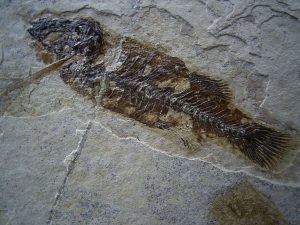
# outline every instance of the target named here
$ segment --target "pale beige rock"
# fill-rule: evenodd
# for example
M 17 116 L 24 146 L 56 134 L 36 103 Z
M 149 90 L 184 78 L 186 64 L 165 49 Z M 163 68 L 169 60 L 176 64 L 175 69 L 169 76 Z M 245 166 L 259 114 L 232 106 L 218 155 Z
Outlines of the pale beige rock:
M 59 197 L 59 202 L 54 209 L 51 224 L 78 224 L 82 223 L 91 224 L 105 223 L 110 224 L 208 224 L 210 220 L 209 210 L 211 206 L 211 202 L 215 200 L 221 192 L 228 192 L 242 181 L 249 180 L 252 184 L 244 185 L 243 189 L 237 188 L 240 192 L 236 199 L 233 199 L 233 203 L 251 197 L 252 202 L 246 206 L 254 213 L 256 208 L 251 207 L 256 198 L 258 202 L 254 206 L 262 205 L 266 211 L 273 211 L 275 207 L 280 220 L 284 220 L 277 209 L 281 210 L 286 219 L 294 224 L 298 217 L 291 218 L 287 215 L 300 199 L 299 189 L 295 189 L 281 186 L 271 185 L 256 179 L 249 178 L 241 173 L 225 173 L 210 164 L 199 161 L 170 156 L 163 154 L 158 150 L 146 145 L 137 137 L 125 137 L 119 133 L 115 133 L 98 122 L 94 122 L 87 138 L 76 166 L 68 178 L 63 192 Z M 262 196 L 253 190 L 252 183 L 260 191 L 267 194 Z M 260 223 L 257 219 L 262 214 L 258 213 L 258 217 L 252 218 L 252 222 Z M 250 213 L 245 213 L 245 218 L 239 218 L 242 222 Z M 271 215 L 266 215 L 265 219 L 269 220 Z M 242 193 L 248 191 L 243 198 Z M 262 198 L 266 199 L 266 202 L 262 202 Z M 289 203 L 288 209 L 284 206 Z
M 1 220 L 5 218 L 9 224 L 45 224 L 48 219 L 56 195 L 65 177 L 66 171 L 63 161 L 64 157 L 77 147 L 79 140 L 74 130 L 78 127 L 85 128 L 86 124 L 82 123 L 76 114 L 73 109 L 63 109 L 59 112 L 41 116 L 26 117 L 22 118 L 5 116 L 1 118 L 0 125 L 1 132 L 0 143 L 1 155 L 0 159 L 1 171 L 0 185 L 1 195 L 0 206 L 1 212 Z
M 146 0 L 140 1 L 41 1 L 33 0 L 27 1 L 3 1 L 0 6 L 0 130 L 1 170 L 0 199 L 0 224 L 46 224 L 49 217 L 52 224 L 108 224 L 209 224 L 208 205 L 223 187 L 228 189 L 246 179 L 269 198 L 281 212 L 286 220 L 292 224 L 299 223 L 300 179 L 300 156 L 296 157 L 288 169 L 277 175 L 267 173 L 251 166 L 241 154 L 237 154 L 208 141 L 201 144 L 185 134 L 189 127 L 185 127 L 181 130 L 162 130 L 150 128 L 102 108 L 95 110 L 94 105 L 72 90 L 60 79 L 58 71 L 43 74 L 40 79 L 32 80 L 32 74 L 46 66 L 36 58 L 35 52 L 30 46 L 31 40 L 26 31 L 30 26 L 29 21 L 40 17 L 91 18 L 98 20 L 107 31 L 130 37 L 155 46 L 168 54 L 182 59 L 191 71 L 201 72 L 226 81 L 233 91 L 233 103 L 242 111 L 259 121 L 293 134 L 299 139 L 300 126 L 298 97 L 300 93 L 299 82 L 300 65 L 299 60 L 300 45 L 299 8 L 297 1 L 284 0 L 272 1 L 237 0 L 223 1 L 150 1 Z M 196 151 L 186 148 L 180 138 L 190 139 Z M 92 129 L 86 132 L 88 124 Z

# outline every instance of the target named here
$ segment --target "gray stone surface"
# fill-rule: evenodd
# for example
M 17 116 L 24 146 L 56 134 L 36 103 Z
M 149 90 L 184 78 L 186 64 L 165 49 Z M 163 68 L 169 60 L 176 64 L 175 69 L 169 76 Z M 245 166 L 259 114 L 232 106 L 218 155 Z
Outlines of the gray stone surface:
M 237 184 L 246 180 L 252 183 L 279 207 L 285 217 L 296 224 L 299 219 L 299 209 L 300 193 L 298 189 L 277 186 L 248 177 L 242 173 L 226 173 L 209 164 L 196 160 L 190 160 L 166 155 L 157 150 L 145 145 L 137 139 L 132 137 L 126 138 L 118 136 L 99 123 L 95 122 L 89 134 L 79 159 L 73 172 L 68 178 L 64 191 L 60 197 L 60 203 L 55 207 L 53 215 L 53 224 L 99 224 L 99 220 L 104 224 L 206 224 L 211 222 L 208 211 L 209 205 L 216 195 L 225 192 Z M 289 210 L 285 211 L 288 203 Z M 285 193 L 282 197 L 281 193 Z
M 1 118 L 0 124 L 1 134 L 1 156 L 0 160 L 1 170 L 0 186 L 1 196 L 0 204 L 1 210 L 6 217 L 8 224 L 45 224 L 50 214 L 50 212 L 55 196 L 61 185 L 65 177 L 66 168 L 63 161 L 66 155 L 70 154 L 73 149 L 76 149 L 79 139 L 76 135 L 76 129 L 85 128 L 85 124 L 80 121 L 72 109 L 65 109 L 56 113 L 40 116 L 32 117 L 30 116 L 21 118 L 6 116 Z
M 202 72 L 216 78 L 221 78 L 229 84 L 234 94 L 233 103 L 242 111 L 256 120 L 290 133 L 299 139 L 300 125 L 299 113 L 300 77 L 299 55 L 300 51 L 300 7 L 297 1 L 282 0 L 274 1 L 235 0 L 225 1 L 147 1 L 91 1 L 3 1 L 0 5 L 0 190 L 0 224 L 218 224 L 211 220 L 209 210 L 211 202 L 219 195 L 228 191 L 247 180 L 258 193 L 268 199 L 282 214 L 287 223 L 299 225 L 300 219 L 300 159 L 297 148 L 293 152 L 295 158 L 286 170 L 279 174 L 266 173 L 247 163 L 242 156 L 229 151 L 211 142 L 194 143 L 196 151 L 188 151 L 179 138 L 186 132 L 168 131 L 153 129 L 94 105 L 65 85 L 56 71 L 42 74 L 41 79 L 34 79 L 34 74 L 46 66 L 37 59 L 26 30 L 30 27 L 29 21 L 40 17 L 91 18 L 97 19 L 107 31 L 150 43 L 168 54 L 182 59 L 191 71 Z

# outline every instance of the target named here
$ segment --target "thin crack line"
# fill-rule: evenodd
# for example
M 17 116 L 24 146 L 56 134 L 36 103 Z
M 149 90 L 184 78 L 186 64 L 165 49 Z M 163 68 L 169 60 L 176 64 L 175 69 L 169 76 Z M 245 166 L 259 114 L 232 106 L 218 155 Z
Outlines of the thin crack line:
M 69 165 L 67 171 L 67 173 L 63 181 L 55 198 L 55 201 L 52 208 L 50 212 L 50 215 L 47 222 L 48 225 L 51 225 L 54 216 L 57 208 L 59 204 L 67 181 L 69 177 L 73 171 L 75 167 L 75 165 L 79 158 L 83 148 L 86 140 L 87 140 L 88 134 L 91 128 L 92 128 L 93 122 L 91 119 L 88 123 L 87 127 L 83 136 L 79 143 L 78 147 L 75 152 L 73 159 Z
M 100 83 L 100 87 L 101 87 L 96 98 L 96 104 L 94 107 L 94 113 L 93 111 L 92 117 L 89 121 L 83 136 L 79 143 L 74 155 L 74 156 L 70 163 L 69 163 L 66 175 L 61 185 L 55 198 L 55 201 L 50 212 L 50 215 L 47 222 L 48 225 L 51 225 L 57 209 L 60 203 L 61 198 L 63 194 L 67 181 L 69 177 L 72 173 L 75 168 L 75 166 L 77 162 L 78 161 L 85 143 L 88 137 L 89 132 L 91 129 L 95 121 L 97 114 L 97 110 L 99 107 L 103 94 L 106 89 L 107 85 L 107 78 L 108 77 L 104 76 L 104 80 Z
M 0 67 L 3 65 L 4 59 L 4 52 L 2 46 L 1 49 L 2 53 L 1 54 Z

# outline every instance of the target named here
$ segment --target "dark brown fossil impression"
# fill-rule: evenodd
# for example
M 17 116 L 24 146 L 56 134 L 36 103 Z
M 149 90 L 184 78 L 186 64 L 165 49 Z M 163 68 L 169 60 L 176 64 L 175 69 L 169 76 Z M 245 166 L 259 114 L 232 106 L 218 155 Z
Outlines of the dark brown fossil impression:
M 118 45 L 119 51 L 118 58 L 108 65 L 105 59 L 107 43 L 106 39 L 111 38 L 101 28 L 98 22 L 92 20 L 82 19 L 71 21 L 64 19 L 41 19 L 31 23 L 32 27 L 28 31 L 32 38 L 36 40 L 42 48 L 55 56 L 57 61 L 73 54 L 72 62 L 61 67 L 60 72 L 61 78 L 75 90 L 83 95 L 93 99 L 98 95 L 100 87 L 105 89 L 101 98 L 101 106 L 134 119 L 151 127 L 156 127 L 162 129 L 167 129 L 173 126 L 180 126 L 180 121 L 170 114 L 170 110 L 183 113 L 189 117 L 193 124 L 192 132 L 200 138 L 200 131 L 204 130 L 218 137 L 224 138 L 234 146 L 238 148 L 251 160 L 263 168 L 272 170 L 288 151 L 290 147 L 290 137 L 283 133 L 254 122 L 240 111 L 229 106 L 231 95 L 228 86 L 220 80 L 213 79 L 205 75 L 188 71 L 184 62 L 178 58 L 169 56 L 155 48 L 143 44 L 130 38 L 123 38 Z M 118 46 L 109 46 L 113 48 Z

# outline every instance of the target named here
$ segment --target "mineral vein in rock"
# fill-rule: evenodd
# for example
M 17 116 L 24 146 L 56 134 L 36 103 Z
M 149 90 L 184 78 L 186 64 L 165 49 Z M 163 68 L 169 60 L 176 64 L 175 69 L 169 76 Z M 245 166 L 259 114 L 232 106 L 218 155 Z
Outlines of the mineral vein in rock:
M 80 57 L 69 64 L 62 67 L 60 71 L 62 79 L 76 91 L 94 100 L 100 87 L 99 79 L 105 77 L 109 84 L 102 97 L 101 102 L 102 106 L 111 110 L 132 118 L 151 127 L 164 129 L 180 125 L 178 118 L 172 117 L 169 113 L 170 109 L 181 112 L 189 116 L 193 123 L 192 131 L 200 137 L 200 130 L 204 130 L 217 136 L 222 137 L 238 148 L 251 160 L 260 166 L 267 169 L 273 169 L 276 165 L 285 155 L 290 147 L 290 137 L 283 133 L 254 122 L 238 110 L 228 107 L 231 96 L 230 91 L 226 84 L 220 80 L 213 79 L 205 75 L 188 71 L 183 61 L 175 57 L 168 56 L 164 53 L 130 38 L 124 38 L 121 44 L 121 52 L 118 64 L 113 70 L 107 70 L 107 66 L 98 58 L 106 54 L 108 36 L 100 27 L 99 23 L 93 20 L 81 19 L 71 21 L 64 19 L 41 19 L 32 23 L 33 27 L 28 30 L 33 39 L 37 40 L 41 47 L 49 53 L 55 55 L 57 61 L 74 54 Z

